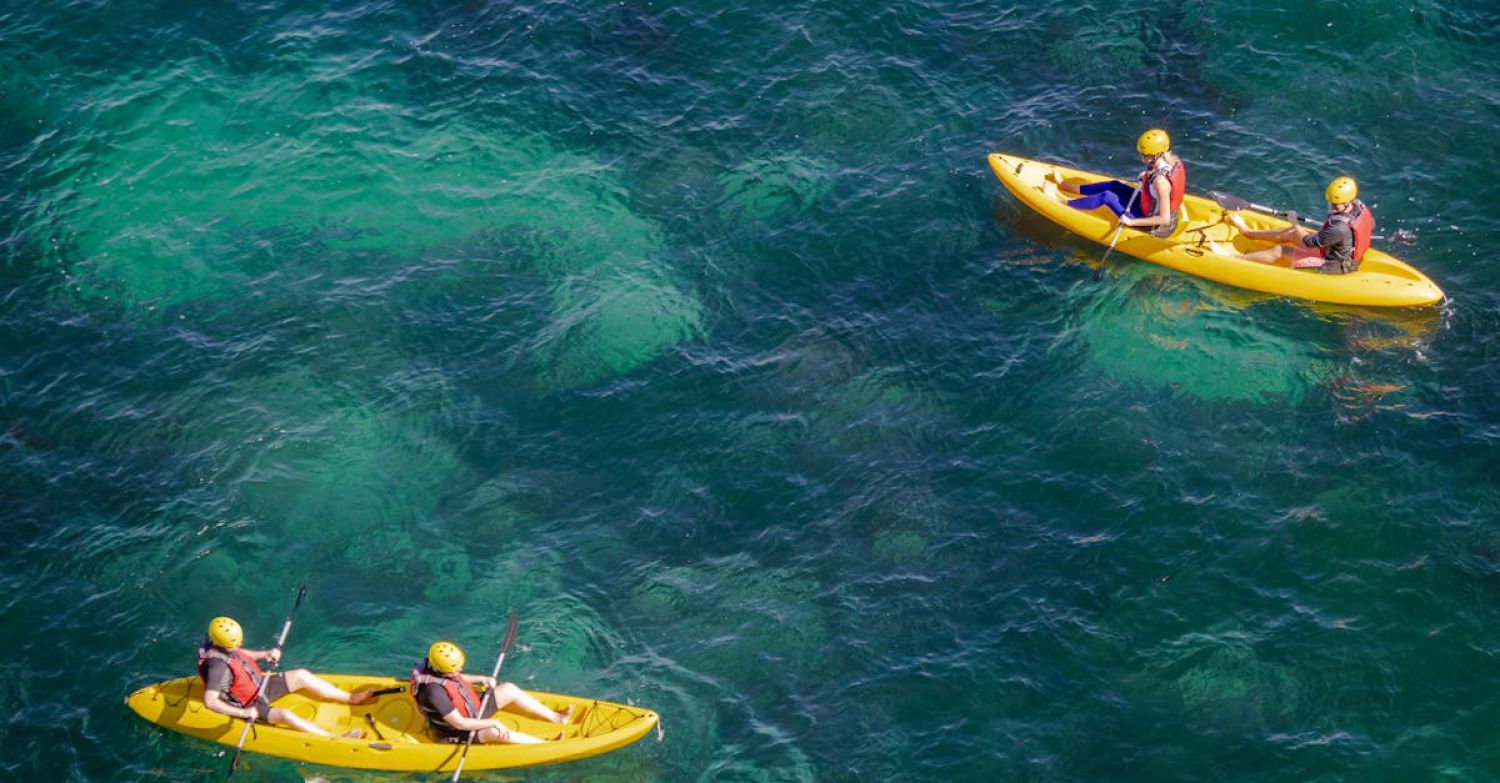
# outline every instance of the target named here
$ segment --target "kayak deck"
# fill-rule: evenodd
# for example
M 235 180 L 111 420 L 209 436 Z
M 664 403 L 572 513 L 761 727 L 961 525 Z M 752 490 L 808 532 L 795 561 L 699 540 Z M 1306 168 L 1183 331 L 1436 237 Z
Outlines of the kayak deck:
M 257 724 L 244 744 L 246 750 L 307 762 L 352 768 L 399 771 L 452 772 L 463 747 L 436 739 L 412 698 L 404 690 L 358 706 L 320 701 L 294 693 L 274 703 L 336 734 L 358 727 L 364 731 L 363 738 L 323 738 L 282 727 Z M 528 691 L 541 702 L 556 710 L 574 705 L 573 720 L 563 726 L 504 711 L 494 716 L 509 728 L 547 739 L 563 732 L 562 740 L 529 745 L 475 744 L 469 752 L 464 769 L 483 770 L 557 763 L 600 754 L 633 742 L 657 726 L 658 714 L 644 708 L 571 696 Z M 148 721 L 178 732 L 232 746 L 237 744 L 245 723 L 208 710 L 203 701 L 203 685 L 198 677 L 184 677 L 141 688 L 126 699 L 127 705 Z M 346 690 L 405 687 L 406 683 L 393 678 L 350 675 L 319 675 L 331 683 Z
M 1240 254 L 1272 247 L 1271 243 L 1249 240 L 1223 220 L 1225 211 L 1214 201 L 1187 193 L 1180 210 L 1178 231 L 1164 239 L 1127 226 L 1120 233 L 1117 251 L 1193 275 L 1241 288 L 1336 304 L 1399 307 L 1426 306 L 1442 301 L 1442 290 L 1417 269 L 1377 249 L 1370 248 L 1356 272 L 1343 275 L 1328 275 L 1315 270 L 1292 269 L 1285 261 L 1267 265 L 1242 258 Z M 1106 181 L 1111 177 L 1057 165 L 993 152 L 988 159 L 992 170 L 1009 191 L 1025 205 L 1072 232 L 1107 246 L 1118 226 L 1114 214 L 1106 207 L 1086 212 L 1068 207 L 1066 201 L 1077 196 L 1060 190 L 1058 180 L 1079 184 Z M 1248 211 L 1238 213 L 1252 230 L 1288 228 L 1290 223 L 1280 218 Z

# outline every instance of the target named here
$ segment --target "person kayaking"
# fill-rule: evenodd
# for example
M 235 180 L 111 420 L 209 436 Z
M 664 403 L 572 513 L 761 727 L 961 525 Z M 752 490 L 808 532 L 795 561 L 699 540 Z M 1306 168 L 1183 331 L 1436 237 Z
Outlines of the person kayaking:
M 1289 227 L 1282 229 L 1251 230 L 1239 214 L 1228 213 L 1224 218 L 1248 239 L 1274 242 L 1281 246 L 1242 254 L 1244 258 L 1263 263 L 1274 263 L 1285 256 L 1293 269 L 1318 269 L 1327 274 L 1349 274 L 1357 269 L 1370 245 L 1374 227 L 1373 213 L 1358 198 L 1358 185 L 1352 177 L 1340 176 L 1332 180 L 1325 190 L 1329 211 L 1319 231 L 1313 232 L 1300 226 L 1296 212 L 1288 212 Z
M 551 723 L 568 724 L 574 712 L 571 704 L 562 713 L 550 709 L 511 682 L 500 683 L 488 676 L 462 673 L 466 655 L 456 643 L 440 640 L 430 646 L 427 656 L 415 666 L 411 674 L 409 691 L 439 738 L 449 742 L 464 743 L 470 731 L 477 732 L 476 741 L 493 743 L 531 744 L 547 741 L 508 727 L 490 717 L 504 707 L 514 705 L 523 713 Z M 480 716 L 483 700 L 475 688 L 478 684 L 492 690 L 492 695 Z M 559 733 L 554 740 L 563 738 L 563 733 Z
M 1121 225 L 1149 230 L 1153 236 L 1168 237 L 1178 228 L 1180 209 L 1186 189 L 1186 170 L 1184 162 L 1172 152 L 1169 134 L 1161 129 L 1151 129 L 1140 135 L 1136 147 L 1144 166 L 1137 187 L 1117 180 L 1077 185 L 1059 178 L 1053 179 L 1063 191 L 1082 194 L 1080 198 L 1069 200 L 1067 205 L 1086 212 L 1105 205 L 1118 216 Z
M 212 711 L 243 720 L 264 721 L 323 737 L 332 737 L 332 733 L 288 710 L 270 706 L 289 693 L 309 692 L 324 700 L 356 705 L 366 703 L 374 695 L 367 688 L 350 694 L 304 669 L 295 669 L 282 673 L 265 674 L 255 661 L 268 660 L 274 667 L 281 655 L 280 648 L 264 651 L 242 648 L 243 634 L 241 626 L 234 619 L 221 616 L 213 619 L 208 626 L 207 636 L 199 646 L 197 668 L 204 685 L 204 705 Z M 359 737 L 363 732 L 356 728 L 340 736 Z

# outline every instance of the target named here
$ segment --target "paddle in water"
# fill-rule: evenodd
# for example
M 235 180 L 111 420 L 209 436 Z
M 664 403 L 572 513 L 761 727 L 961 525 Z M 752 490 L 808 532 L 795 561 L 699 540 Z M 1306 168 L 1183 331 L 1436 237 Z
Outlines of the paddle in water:
M 1288 217 L 1291 212 L 1261 205 L 1218 191 L 1211 191 L 1210 195 L 1221 208 L 1231 211 L 1249 210 L 1280 217 Z M 1393 244 L 1410 245 L 1418 241 L 1415 233 L 1405 229 L 1399 229 L 1388 235 L 1372 235 L 1372 239 L 1391 242 Z M 1321 226 L 1320 221 L 1298 214 L 1298 220 L 1308 225 Z
M 514 643 L 517 634 L 518 620 L 517 614 L 513 609 L 510 614 L 498 657 L 490 676 L 492 681 L 497 679 L 507 653 Z M 468 734 L 463 750 L 451 779 L 454 783 L 458 782 L 469 751 L 477 735 L 476 731 L 471 730 Z M 485 696 L 481 703 L 478 716 L 483 717 L 496 689 L 492 687 L 486 690 Z
M 299 589 L 294 605 L 286 619 L 278 637 L 275 649 L 282 649 L 284 645 L 296 613 L 304 601 L 308 590 L 304 583 Z M 226 776 L 226 781 L 233 777 L 242 754 L 243 748 L 256 717 L 253 716 L 246 721 Z M 261 690 L 269 676 L 279 665 L 281 658 L 279 657 L 266 673 L 257 686 L 255 698 L 250 701 L 252 705 L 259 700 Z
M 1124 226 L 1123 222 L 1118 222 L 1117 228 L 1106 252 L 1099 265 L 1093 273 L 1093 279 L 1096 283 L 1102 279 L 1107 261 L 1114 249 Z M 1135 188 L 1125 207 L 1124 213 L 1118 217 L 1122 220 L 1128 214 L 1140 192 L 1140 188 Z

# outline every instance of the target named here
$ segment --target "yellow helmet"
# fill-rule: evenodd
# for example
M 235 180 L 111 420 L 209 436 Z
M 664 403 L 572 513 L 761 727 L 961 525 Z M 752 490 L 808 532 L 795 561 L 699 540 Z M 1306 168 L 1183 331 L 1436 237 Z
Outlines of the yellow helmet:
M 462 670 L 465 662 L 465 656 L 461 648 L 454 643 L 447 641 L 439 641 L 432 644 L 429 650 L 427 658 L 431 669 L 439 673 L 446 674 L 454 673 Z
M 1170 149 L 1170 138 L 1166 131 L 1159 129 L 1151 129 L 1142 134 L 1139 138 L 1137 144 L 1137 149 L 1140 154 L 1153 156 L 1162 154 Z
M 239 647 L 243 640 L 243 634 L 241 626 L 232 618 L 221 616 L 210 621 L 208 628 L 208 637 L 211 643 L 221 648 L 230 649 Z
M 1358 194 L 1358 188 L 1354 179 L 1347 176 L 1339 176 L 1330 182 L 1325 191 L 1326 200 L 1330 203 L 1336 205 L 1346 204 L 1355 200 Z

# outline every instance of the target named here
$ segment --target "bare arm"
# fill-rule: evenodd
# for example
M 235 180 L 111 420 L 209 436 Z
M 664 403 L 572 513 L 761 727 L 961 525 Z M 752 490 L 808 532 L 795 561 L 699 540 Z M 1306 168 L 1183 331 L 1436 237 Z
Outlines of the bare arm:
M 248 658 L 259 661 L 264 660 L 268 660 L 274 665 L 278 664 L 281 656 L 281 652 L 280 648 L 273 648 L 269 650 L 253 650 L 241 647 L 238 651 Z
M 1170 203 L 1171 192 L 1169 179 L 1163 175 L 1154 179 L 1151 186 L 1154 203 L 1156 207 L 1156 214 L 1138 218 L 1132 218 L 1128 216 L 1122 216 L 1120 222 L 1125 225 L 1135 227 L 1154 227 L 1168 225 L 1172 219 Z
M 204 704 L 209 710 L 235 718 L 249 720 L 256 716 L 256 712 L 249 708 L 235 706 L 226 701 L 218 691 L 211 690 L 204 693 Z
M 490 728 L 498 729 L 502 738 L 508 737 L 508 730 L 498 721 L 490 719 L 480 719 L 465 717 L 456 708 L 442 716 L 444 721 L 455 730 L 464 731 L 478 731 Z
M 498 682 L 493 678 L 485 675 L 469 674 L 460 675 L 469 683 L 486 687 L 487 688 L 495 688 Z

